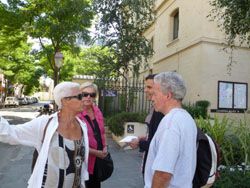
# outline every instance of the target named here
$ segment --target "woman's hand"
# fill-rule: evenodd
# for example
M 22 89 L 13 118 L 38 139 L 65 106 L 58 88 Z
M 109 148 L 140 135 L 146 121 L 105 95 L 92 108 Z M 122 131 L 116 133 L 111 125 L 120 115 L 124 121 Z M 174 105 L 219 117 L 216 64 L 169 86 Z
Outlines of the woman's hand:
M 103 148 L 103 152 L 107 152 L 108 154 L 108 149 L 107 145 Z
M 107 148 L 107 146 L 106 146 L 102 149 L 104 150 L 98 150 L 91 148 L 90 149 L 90 153 L 89 151 L 90 154 L 102 159 L 106 157 L 108 153 Z
M 102 150 L 104 151 L 98 150 L 97 151 L 96 157 L 101 158 L 102 159 L 106 157 L 108 153 L 106 149 L 106 151 Z

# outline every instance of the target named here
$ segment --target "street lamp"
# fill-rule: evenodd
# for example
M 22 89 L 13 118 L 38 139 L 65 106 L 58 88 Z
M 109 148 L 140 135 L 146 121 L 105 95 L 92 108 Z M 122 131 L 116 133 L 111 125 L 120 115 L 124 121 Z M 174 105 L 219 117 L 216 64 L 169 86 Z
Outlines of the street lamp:
M 54 57 L 55 61 L 55 65 L 59 70 L 62 65 L 64 56 L 63 55 L 61 52 L 56 52 Z
M 57 51 L 54 56 L 55 64 L 54 79 L 55 77 L 54 82 L 54 86 L 56 86 L 58 84 L 59 80 L 59 75 L 60 69 L 62 65 L 64 56 L 63 55 L 61 52 Z
M 55 67 L 54 68 L 54 87 L 58 84 L 59 80 L 59 77 L 60 69 L 63 63 L 63 58 L 64 58 L 63 54 L 59 51 L 57 51 L 54 56 Z M 54 111 L 58 110 L 57 109 L 57 107 L 54 103 Z

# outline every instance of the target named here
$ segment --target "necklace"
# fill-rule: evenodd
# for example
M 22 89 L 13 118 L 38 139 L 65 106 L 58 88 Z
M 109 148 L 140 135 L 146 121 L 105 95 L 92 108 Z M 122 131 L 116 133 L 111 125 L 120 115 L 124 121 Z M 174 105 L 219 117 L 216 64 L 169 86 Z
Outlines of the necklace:
M 58 113 L 58 123 L 61 125 L 65 125 L 67 127 L 71 126 L 69 125 L 74 125 L 75 126 L 76 125 L 76 121 L 75 117 L 71 118 L 70 117 L 68 121 L 67 118 L 62 118 L 62 114 L 60 110 Z

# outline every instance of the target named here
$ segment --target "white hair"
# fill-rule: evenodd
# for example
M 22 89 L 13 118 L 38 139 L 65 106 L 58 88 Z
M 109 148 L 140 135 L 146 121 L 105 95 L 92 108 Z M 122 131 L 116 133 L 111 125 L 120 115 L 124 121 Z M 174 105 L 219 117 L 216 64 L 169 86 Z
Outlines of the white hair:
M 72 96 L 75 89 L 79 89 L 80 87 L 81 86 L 77 83 L 73 82 L 62 82 L 57 85 L 56 86 L 53 91 L 54 99 L 56 104 L 57 104 L 59 110 L 60 108 L 61 110 L 62 106 L 61 100 L 65 97 L 67 97 Z
M 154 82 L 160 84 L 160 87 L 163 94 L 168 94 L 166 93 L 170 92 L 173 94 L 173 98 L 177 100 L 182 101 L 186 94 L 186 87 L 183 78 L 178 73 L 174 72 L 164 72 L 157 74 L 154 78 Z
M 91 82 L 86 82 L 82 84 L 81 83 L 80 89 L 82 90 L 86 88 L 93 88 L 94 89 L 96 93 L 98 93 L 98 89 L 97 85 Z

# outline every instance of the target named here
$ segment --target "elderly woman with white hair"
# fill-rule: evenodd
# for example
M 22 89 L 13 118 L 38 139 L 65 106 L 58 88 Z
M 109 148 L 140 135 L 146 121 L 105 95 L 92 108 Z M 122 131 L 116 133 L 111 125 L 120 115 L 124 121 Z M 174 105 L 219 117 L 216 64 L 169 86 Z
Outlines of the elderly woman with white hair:
M 82 92 L 83 97 L 84 107 L 83 111 L 79 114 L 80 119 L 86 122 L 87 126 L 89 142 L 89 150 L 90 148 L 88 165 L 89 179 L 86 183 L 86 187 L 89 188 L 99 188 L 101 187 L 101 183 L 99 179 L 97 177 L 97 170 L 98 166 L 97 163 L 98 159 L 102 159 L 105 158 L 108 153 L 107 150 L 106 141 L 105 136 L 104 121 L 102 113 L 95 103 L 94 102 L 97 95 L 97 86 L 93 83 L 89 82 L 85 82 L 87 83 L 83 83 L 80 87 Z
M 54 98 L 57 105 L 58 105 L 59 111 L 49 116 L 48 115 L 44 115 L 24 124 L 13 126 L 15 125 L 9 125 L 5 119 L 1 117 L 0 126 L 0 141 L 11 144 L 20 144 L 28 146 L 32 146 L 36 148 L 39 154 L 31 176 L 28 183 L 28 188 L 56 188 L 54 187 L 63 188 L 85 188 L 85 182 L 88 178 L 87 166 L 89 149 L 88 138 L 86 124 L 79 119 L 76 115 L 83 110 L 83 106 L 82 95 L 79 84 L 71 82 L 62 82 L 55 87 L 54 92 Z

